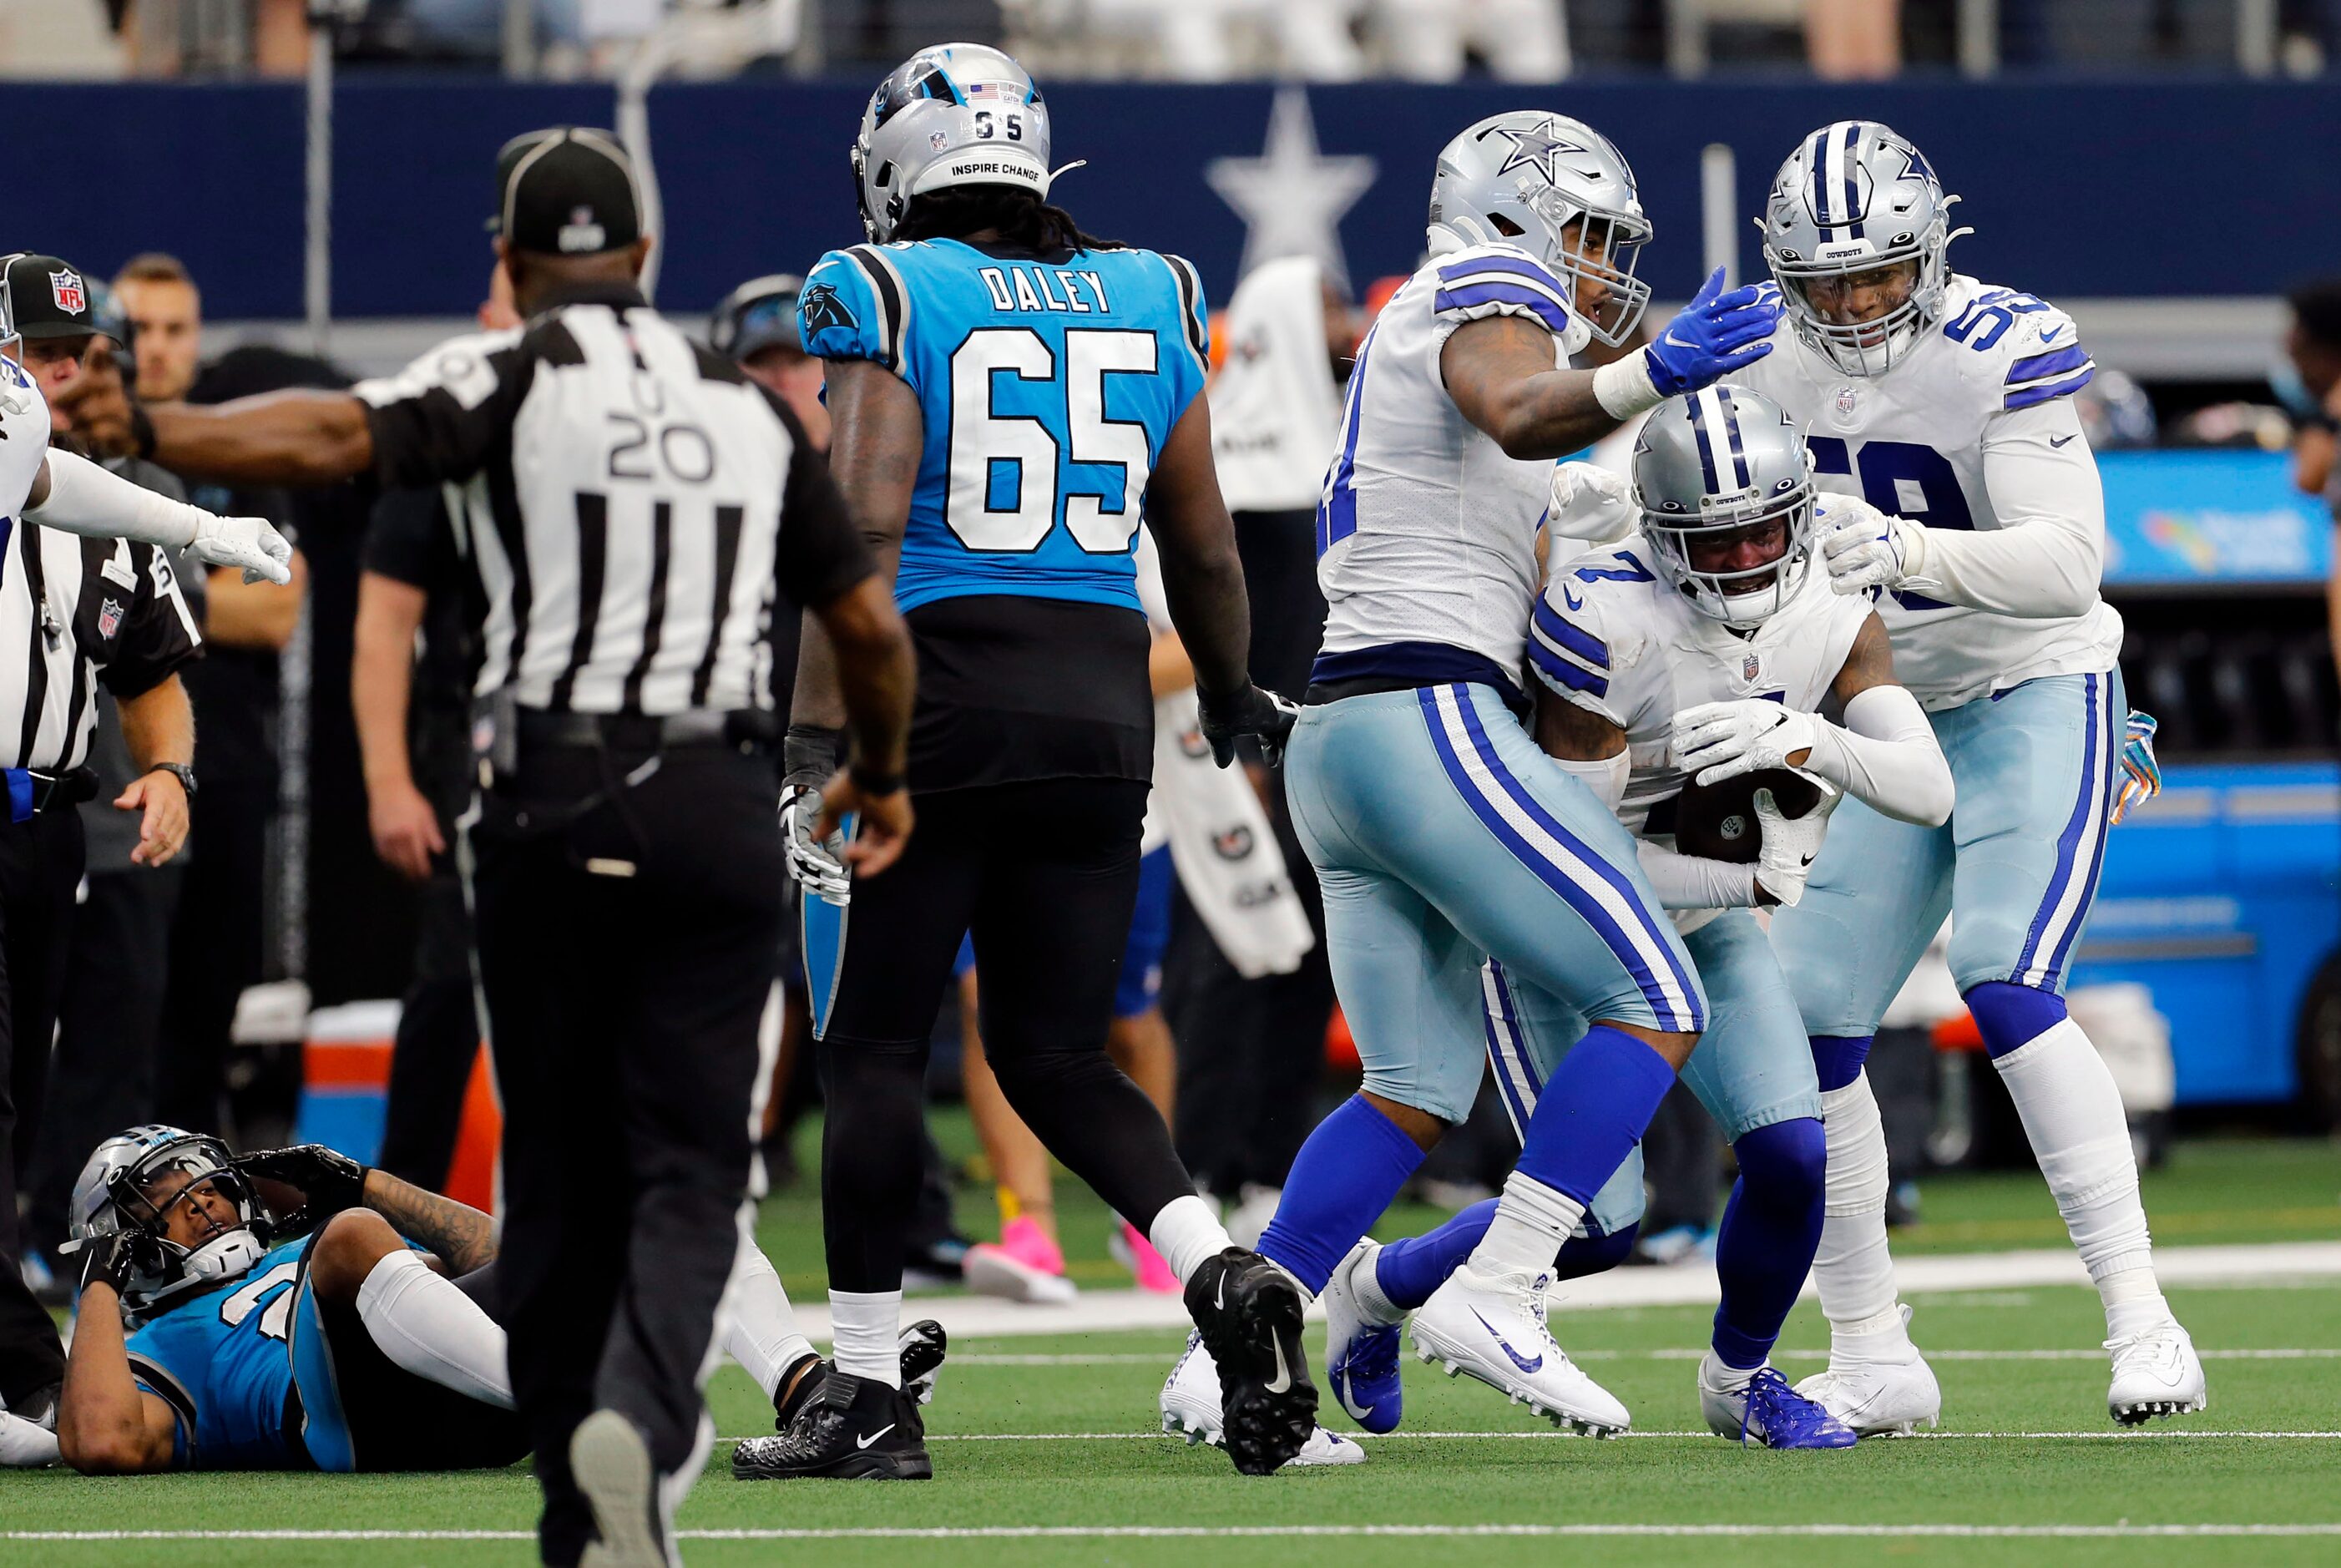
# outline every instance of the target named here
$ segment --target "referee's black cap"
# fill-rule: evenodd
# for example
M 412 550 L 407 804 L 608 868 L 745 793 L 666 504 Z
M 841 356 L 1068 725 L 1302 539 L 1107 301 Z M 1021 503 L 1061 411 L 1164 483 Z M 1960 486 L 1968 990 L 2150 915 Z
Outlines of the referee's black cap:
M 796 308 L 806 280 L 794 274 L 773 274 L 742 283 L 716 305 L 709 319 L 710 345 L 733 361 L 744 361 L 768 348 L 778 347 L 802 354 Z
M 121 345 L 123 338 L 119 311 L 107 311 L 100 286 L 59 257 L 35 253 L 16 253 L 0 259 L 0 337 L 13 334 L 29 339 L 85 337 L 104 335 Z
M 549 255 L 583 255 L 623 249 L 642 235 L 642 204 L 630 157 L 612 132 L 586 127 L 559 126 L 528 133 L 507 143 L 498 155 L 498 208 L 490 226 L 517 250 Z

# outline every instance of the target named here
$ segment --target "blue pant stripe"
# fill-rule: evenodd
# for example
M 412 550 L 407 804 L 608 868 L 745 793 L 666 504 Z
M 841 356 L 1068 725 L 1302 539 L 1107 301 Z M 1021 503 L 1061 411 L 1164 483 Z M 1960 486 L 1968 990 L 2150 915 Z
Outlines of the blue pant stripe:
M 2028 932 L 2016 967 L 2017 983 L 2030 985 L 2050 985 L 2080 924 L 2088 893 L 2081 892 L 2071 913 L 2060 920 L 2059 914 L 2071 892 L 2084 834 L 2093 837 L 2087 870 L 2093 886 L 2102 850 L 2105 785 L 2098 761 L 2103 744 L 2099 712 L 2103 676 L 2084 675 L 2085 746 L 2081 781 L 2075 806 L 2057 842 L 2056 870 Z M 2036 957 L 2045 939 L 2052 941 L 2052 961 L 2036 970 Z
M 2066 964 L 2093 905 L 2102 868 L 2103 853 L 2110 829 L 2110 803 L 2117 754 L 2126 736 L 2125 727 L 2116 723 L 2106 701 L 2110 694 L 2098 676 L 2088 677 L 2094 700 L 2092 707 L 2098 740 L 2085 768 L 2085 788 L 2090 788 L 2086 777 L 2087 767 L 2097 768 L 2094 794 L 2097 816 L 2090 838 L 2090 855 L 2087 870 L 2073 914 L 2057 943 L 2041 984 L 2053 988 L 2061 979 Z
M 1523 1136 L 1533 1110 L 1533 1102 L 1524 1094 L 1523 1058 L 1517 1030 L 1496 999 L 1496 977 L 1500 972 L 1491 959 L 1482 968 L 1482 1021 L 1499 1095 L 1518 1136 Z

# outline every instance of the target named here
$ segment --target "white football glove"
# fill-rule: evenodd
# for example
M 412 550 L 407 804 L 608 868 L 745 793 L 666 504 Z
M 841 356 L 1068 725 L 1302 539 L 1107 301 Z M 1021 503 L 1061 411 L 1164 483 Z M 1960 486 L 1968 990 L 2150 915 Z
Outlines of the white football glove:
M 1811 714 L 1791 711 L 1784 704 L 1761 699 L 1742 699 L 1699 704 L 1679 712 L 1673 719 L 1672 747 L 1677 767 L 1694 774 L 1697 784 L 1708 785 L 1753 771 L 1796 766 L 1789 757 L 1808 752 L 1815 743 L 1816 723 Z
M 261 518 L 218 516 L 202 513 L 188 547 L 198 559 L 210 565 L 242 568 L 246 584 L 264 580 L 284 586 L 291 582 L 291 544 L 271 524 Z
M 1800 901 L 1811 866 L 1824 841 L 1828 818 L 1844 795 L 1836 786 L 1814 775 L 1805 775 L 1821 790 L 1820 801 L 1802 817 L 1789 818 L 1780 812 L 1770 789 L 1758 789 L 1752 800 L 1759 828 L 1760 841 L 1755 875 L 1760 904 L 1765 897 L 1780 906 L 1793 906 Z
M 782 792 L 779 811 L 789 867 L 806 893 L 842 908 L 850 903 L 850 875 L 840 856 L 843 834 L 833 834 L 825 842 L 812 836 L 823 809 L 823 796 L 819 789 L 798 787 Z
M 1626 476 L 1591 463 L 1571 462 L 1558 464 L 1553 472 L 1546 524 L 1555 537 L 1604 544 L 1623 537 L 1634 528 L 1639 519 L 1631 484 Z
M 1918 573 L 1925 530 L 1922 524 L 1881 512 L 1862 498 L 1832 494 L 1821 497 L 1815 506 L 1818 545 L 1834 592 L 1849 597 L 1876 588 L 1893 589 Z

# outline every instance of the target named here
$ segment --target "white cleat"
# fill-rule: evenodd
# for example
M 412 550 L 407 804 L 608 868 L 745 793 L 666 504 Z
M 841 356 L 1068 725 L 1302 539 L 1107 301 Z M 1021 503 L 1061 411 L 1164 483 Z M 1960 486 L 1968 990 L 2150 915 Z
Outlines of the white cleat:
M 1906 1332 L 1913 1310 L 1906 1304 L 1899 1307 L 1902 1326 L 1898 1332 L 1861 1335 L 1875 1348 L 1853 1354 L 1834 1343 L 1828 1368 L 1795 1384 L 1795 1393 L 1826 1408 L 1829 1414 L 1861 1436 L 1908 1436 L 1938 1425 L 1942 1398 L 1937 1378 Z
M 1199 1333 L 1190 1332 L 1184 1353 L 1166 1381 L 1160 1396 L 1161 1423 L 1165 1433 L 1183 1435 L 1190 1444 L 1205 1443 L 1223 1447 L 1220 1373 Z M 1298 1454 L 1284 1466 L 1319 1467 L 1364 1463 L 1368 1457 L 1362 1446 L 1318 1425 Z
M 2123 1425 L 2137 1425 L 2153 1419 L 2207 1409 L 2207 1387 L 2201 1363 L 2186 1330 L 2173 1320 L 2130 1337 L 2105 1342 L 2112 1356 L 2112 1377 L 2107 1398 L 2111 1419 Z
M 1558 1426 L 1597 1437 L 1619 1435 L 1630 1428 L 1630 1415 L 1626 1407 L 1577 1367 L 1551 1337 L 1546 1320 L 1545 1294 L 1552 1280 L 1549 1273 L 1531 1276 L 1484 1276 L 1467 1264 L 1456 1271 L 1411 1317 L 1411 1330 L 1420 1360 L 1442 1365 L 1450 1377 L 1466 1373 L 1543 1415 Z

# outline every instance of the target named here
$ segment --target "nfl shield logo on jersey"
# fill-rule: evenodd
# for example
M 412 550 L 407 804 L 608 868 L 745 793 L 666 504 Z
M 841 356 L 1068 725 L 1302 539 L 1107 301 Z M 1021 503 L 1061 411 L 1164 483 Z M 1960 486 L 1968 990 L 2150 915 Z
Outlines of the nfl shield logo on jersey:
M 87 299 L 82 275 L 68 269 L 49 274 L 55 304 L 57 309 L 71 315 L 82 314 L 87 310 Z
M 97 629 L 102 639 L 112 640 L 118 631 L 125 609 L 120 601 L 108 597 L 103 601 L 97 622 Z
M 1743 682 L 1751 685 L 1757 682 L 1761 673 L 1761 661 L 1758 654 L 1751 650 L 1743 654 Z

